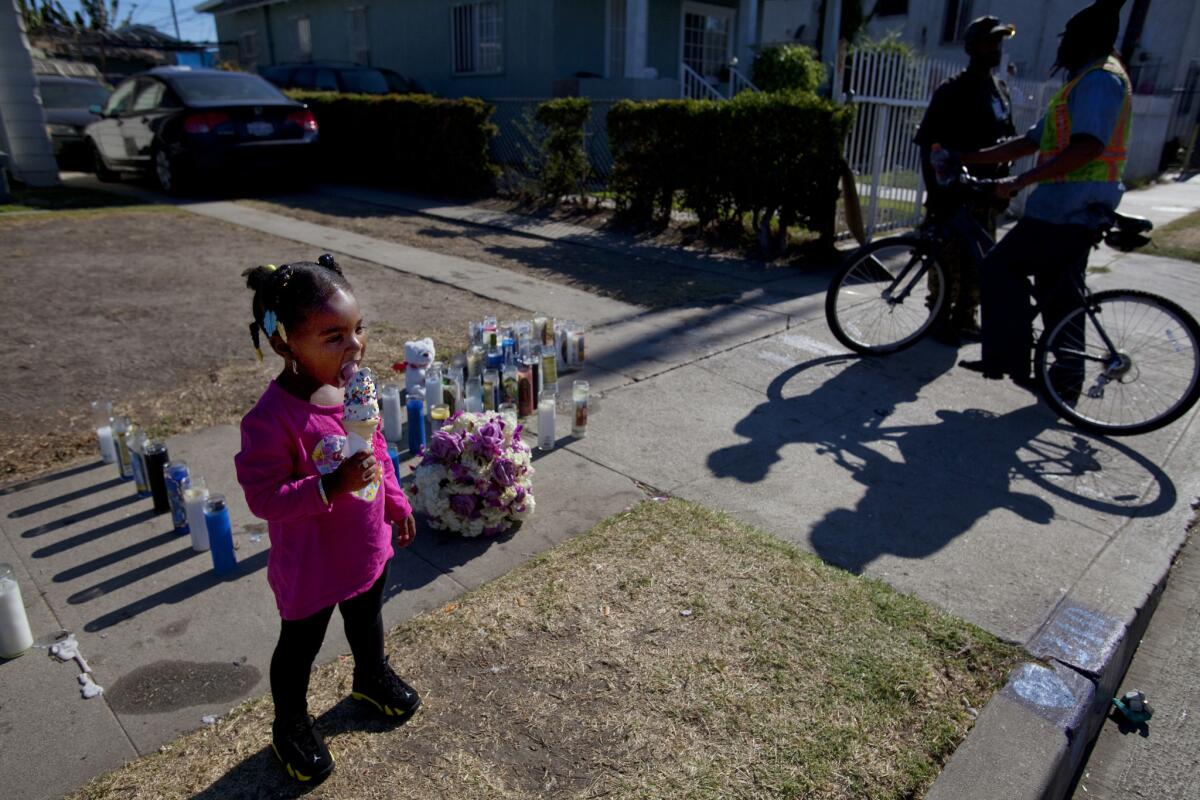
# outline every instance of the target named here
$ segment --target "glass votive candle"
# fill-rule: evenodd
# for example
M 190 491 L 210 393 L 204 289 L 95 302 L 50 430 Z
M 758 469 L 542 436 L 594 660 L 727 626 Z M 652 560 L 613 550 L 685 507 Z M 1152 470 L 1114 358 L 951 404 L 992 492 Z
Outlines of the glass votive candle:
M 430 407 L 430 412 L 431 428 L 435 431 L 441 429 L 446 423 L 450 415 L 450 410 L 448 405 L 444 403 L 438 403 Z
M 572 385 L 573 418 L 572 435 L 578 438 L 586 437 L 588 420 L 589 382 L 581 380 L 575 380 Z

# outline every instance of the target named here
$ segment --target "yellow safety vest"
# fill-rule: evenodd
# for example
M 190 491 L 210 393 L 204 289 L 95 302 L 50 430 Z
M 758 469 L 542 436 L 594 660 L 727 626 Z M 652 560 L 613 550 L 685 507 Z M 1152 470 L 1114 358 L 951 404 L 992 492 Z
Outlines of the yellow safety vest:
M 1068 100 L 1071 93 L 1083 77 L 1095 70 L 1104 70 L 1119 77 L 1124 87 L 1124 96 L 1118 120 L 1101 155 L 1087 164 L 1062 176 L 1050 179 L 1044 182 L 1090 181 L 1095 182 L 1119 182 L 1123 174 L 1130 135 L 1131 99 L 1131 83 L 1124 69 L 1118 60 L 1110 55 L 1104 59 L 1096 61 L 1059 90 L 1048 105 L 1040 143 L 1038 163 L 1042 163 L 1058 155 L 1066 149 L 1070 142 L 1071 130 Z

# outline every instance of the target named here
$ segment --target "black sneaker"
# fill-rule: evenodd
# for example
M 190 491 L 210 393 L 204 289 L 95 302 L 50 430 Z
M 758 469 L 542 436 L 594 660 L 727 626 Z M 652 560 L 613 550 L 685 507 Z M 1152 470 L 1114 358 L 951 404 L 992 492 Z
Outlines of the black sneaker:
M 366 677 L 355 674 L 351 695 L 354 699 L 367 702 L 375 706 L 381 714 L 394 718 L 404 718 L 409 716 L 419 708 L 421 701 L 417 692 L 396 674 L 385 657 L 373 675 Z
M 273 725 L 272 749 L 285 768 L 289 776 L 302 783 L 314 785 L 324 780 L 333 770 L 334 762 L 320 734 L 315 728 L 312 715 L 304 714 L 284 720 L 276 719 Z

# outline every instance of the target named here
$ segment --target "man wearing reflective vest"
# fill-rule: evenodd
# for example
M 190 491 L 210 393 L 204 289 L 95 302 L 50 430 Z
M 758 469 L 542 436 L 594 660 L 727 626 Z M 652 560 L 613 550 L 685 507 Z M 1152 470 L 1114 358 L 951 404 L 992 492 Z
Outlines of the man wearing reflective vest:
M 978 361 L 963 361 L 960 365 L 996 380 L 1007 376 L 1020 385 L 1031 389 L 1032 317 L 1029 277 L 1034 279 L 1033 291 L 1046 328 L 1051 328 L 1082 301 L 1068 273 L 1083 277 L 1097 229 L 1120 202 L 1125 187 L 1121 183 L 1130 131 L 1131 89 L 1125 70 L 1112 52 L 1119 29 L 1119 11 L 1123 0 L 1098 0 L 1068 20 L 1057 53 L 1056 67 L 1066 70 L 1068 81 L 1050 102 L 1044 117 L 1024 135 L 986 150 L 961 155 L 962 163 L 998 163 L 1037 153 L 1037 165 L 1025 173 L 997 181 L 996 193 L 1007 198 L 1024 187 L 1036 184 L 1020 221 L 988 254 L 982 266 L 982 358 Z

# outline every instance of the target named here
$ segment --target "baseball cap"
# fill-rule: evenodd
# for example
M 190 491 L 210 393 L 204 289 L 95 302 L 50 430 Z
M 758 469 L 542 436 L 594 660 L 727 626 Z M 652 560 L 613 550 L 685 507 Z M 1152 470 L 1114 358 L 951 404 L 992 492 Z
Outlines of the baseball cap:
M 1120 0 L 1097 0 L 1077 13 L 1067 21 L 1063 35 L 1077 36 L 1087 39 L 1105 47 L 1113 47 L 1119 33 L 1120 21 L 1119 14 L 1122 3 Z
M 969 44 L 995 36 L 1000 37 L 1009 37 L 1015 35 L 1016 30 L 1014 25 L 1001 23 L 1000 19 L 994 16 L 983 16 L 972 21 L 964 31 L 964 43 Z

